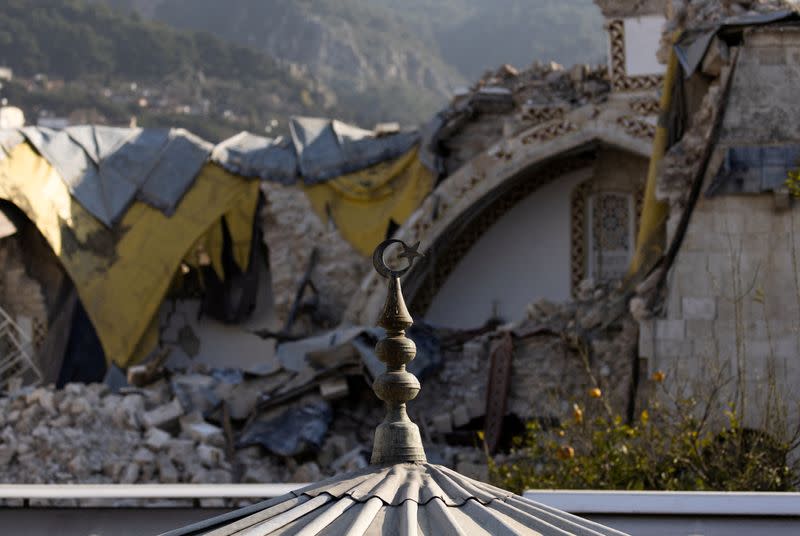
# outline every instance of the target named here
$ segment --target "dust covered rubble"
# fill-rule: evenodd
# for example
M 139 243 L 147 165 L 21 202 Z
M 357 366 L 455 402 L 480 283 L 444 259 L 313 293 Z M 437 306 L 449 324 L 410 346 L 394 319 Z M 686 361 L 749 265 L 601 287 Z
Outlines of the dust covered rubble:
M 495 71 L 488 71 L 470 88 L 457 92 L 448 107 L 437 114 L 423 129 L 423 151 L 429 160 L 439 160 L 436 166 L 445 176 L 452 173 L 473 157 L 503 139 L 540 124 L 561 120 L 571 111 L 586 105 L 604 102 L 610 93 L 610 84 L 607 67 L 578 64 L 567 69 L 555 62 L 542 63 L 537 61 L 521 71 L 510 65 L 504 65 Z
M 658 53 L 658 59 L 663 63 L 667 62 L 673 36 L 686 30 L 709 29 L 731 17 L 740 17 L 785 10 L 798 10 L 798 4 L 792 0 L 671 0 L 667 5 L 666 13 L 667 19 L 663 27 L 661 43 Z
M 629 310 L 629 292 L 620 284 L 598 284 L 588 279 L 580 284 L 575 300 L 559 304 L 541 298 L 529 306 L 527 318 L 517 323 L 478 330 L 471 334 L 457 331 L 442 335 L 442 366 L 438 373 L 426 379 L 417 400 L 408 409 L 431 442 L 470 445 L 479 450 L 484 447 L 464 431 L 485 426 L 487 396 L 491 396 L 488 381 L 493 341 L 510 332 L 513 346 L 506 415 L 523 422 L 534 420 L 553 422 L 566 413 L 574 402 L 585 400 L 590 389 L 599 387 L 605 400 L 614 411 L 624 415 L 631 395 L 632 366 L 638 342 L 638 324 Z M 467 474 L 469 469 L 458 465 L 471 454 L 460 450 L 445 460 Z M 482 461 L 470 460 L 466 466 Z
M 384 409 L 370 388 L 364 371 L 376 366 L 367 351 L 375 340 L 361 340 L 352 329 L 334 342 L 326 335 L 324 351 L 303 340 L 278 352 L 284 368 L 264 376 L 240 371 L 197 368 L 192 372 L 170 373 L 143 387 L 124 387 L 114 394 L 105 384 L 70 384 L 59 390 L 50 387 L 22 388 L 0 398 L 0 479 L 7 483 L 252 483 L 307 482 L 367 466 L 375 426 L 382 420 Z M 623 289 L 583 283 L 576 301 L 558 305 L 541 299 L 530 306 L 528 319 L 516 324 L 470 331 L 435 329 L 441 354 L 435 359 L 426 353 L 427 344 L 418 335 L 418 356 L 423 389 L 408 410 L 422 431 L 429 460 L 484 480 L 488 479 L 485 454 L 476 432 L 484 426 L 492 341 L 510 330 L 513 338 L 512 378 L 507 410 L 522 421 L 562 414 L 566 406 L 585 395 L 588 388 L 599 384 L 615 407 L 624 407 L 630 379 L 630 356 L 636 340 L 636 324 L 628 312 Z M 323 367 L 310 371 L 300 361 Z
M 307 444 L 296 447 L 297 456 L 276 456 L 258 444 L 247 446 L 233 445 L 225 433 L 223 423 L 217 422 L 201 400 L 216 393 L 223 397 L 230 386 L 210 376 L 195 374 L 176 377 L 169 383 L 162 379 L 146 388 L 127 388 L 124 393 L 112 393 L 105 384 L 68 384 L 62 390 L 51 387 L 24 388 L 0 399 L 0 482 L 11 483 L 245 483 L 308 482 L 339 472 L 366 466 L 366 435 L 356 433 L 359 426 L 341 414 L 325 429 L 319 445 Z M 172 387 L 188 377 L 191 384 L 215 387 L 207 391 L 193 389 L 194 400 L 186 396 L 185 383 L 181 394 Z M 260 392 L 261 387 L 250 387 L 250 391 Z M 325 452 L 317 457 L 310 452 Z

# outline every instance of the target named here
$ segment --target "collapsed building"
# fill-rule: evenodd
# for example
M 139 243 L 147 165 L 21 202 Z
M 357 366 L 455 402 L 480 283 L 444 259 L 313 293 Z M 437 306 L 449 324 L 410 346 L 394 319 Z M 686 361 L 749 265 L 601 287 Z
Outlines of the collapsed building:
M 652 266 L 651 285 L 644 285 L 632 305 L 640 325 L 639 352 L 653 370 L 663 370 L 674 378 L 671 387 L 702 399 L 717 391 L 718 405 L 733 404 L 746 426 L 778 434 L 791 432 L 800 414 L 793 386 L 797 379 L 798 337 L 797 249 L 794 182 L 800 162 L 793 125 L 797 113 L 789 96 L 798 82 L 798 17 L 781 2 L 763 3 L 764 13 L 743 13 L 741 2 L 728 5 L 707 2 L 700 6 L 679 5 L 670 23 L 672 28 L 685 28 L 672 49 L 666 93 L 662 143 L 654 145 L 654 220 L 666 233 L 664 242 L 643 255 L 642 264 Z M 649 237 L 643 237 L 642 248 L 647 248 Z
M 793 234 L 787 176 L 797 166 L 788 94 L 792 85 L 769 78 L 761 60 L 768 57 L 775 76 L 790 70 L 794 16 L 769 3 L 597 1 L 607 19 L 609 64 L 598 68 L 536 63 L 524 70 L 504 65 L 463 92 L 419 131 L 401 131 L 393 124 L 366 131 L 332 120 L 294 118 L 290 138 L 274 140 L 244 133 L 213 147 L 185 132 L 77 127 L 58 132 L 40 128 L 3 131 L 0 163 L 2 298 L 7 343 L 17 357 L 5 374 L 0 458 L 15 468 L 5 481 L 306 481 L 365 465 L 371 438 L 359 436 L 360 423 L 378 421 L 363 402 L 380 367 L 372 348 L 382 332 L 374 327 L 385 295 L 366 258 L 381 239 L 395 236 L 425 253 L 403 280 L 419 353 L 412 372 L 426 380 L 416 419 L 429 446 L 429 457 L 471 476 L 485 477 L 485 459 L 474 431 L 485 430 L 486 446 L 495 453 L 530 419 L 555 420 L 592 387 L 600 388 L 613 410 L 631 418 L 651 371 L 680 369 L 701 383 L 728 363 L 751 387 L 771 384 L 760 372 L 790 379 L 797 343 L 786 286 L 793 260 L 779 244 Z M 57 449 L 85 433 L 82 455 Z M 119 430 L 122 443 L 104 450 L 108 430 Z M 773 275 L 761 284 L 763 252 Z M 69 383 L 105 379 L 109 387 Z M 20 387 L 33 378 L 45 387 Z M 747 13 L 750 6 L 772 14 Z M 748 18 L 723 22 L 729 14 Z

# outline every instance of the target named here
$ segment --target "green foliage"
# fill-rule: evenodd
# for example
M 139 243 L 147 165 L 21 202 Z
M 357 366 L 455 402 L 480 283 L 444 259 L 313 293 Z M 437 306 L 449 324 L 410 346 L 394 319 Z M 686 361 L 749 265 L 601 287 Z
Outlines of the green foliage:
M 632 424 L 610 414 L 601 400 L 589 400 L 582 406 L 575 404 L 572 417 L 565 419 L 560 427 L 546 428 L 537 423 L 529 423 L 526 435 L 517 439 L 516 448 L 507 461 L 490 460 L 490 474 L 497 485 L 519 492 L 528 489 L 582 489 L 772 491 L 789 491 L 797 489 L 800 472 L 786 460 L 793 443 L 742 426 L 735 411 L 727 411 L 723 423 L 712 426 L 696 400 L 673 400 L 668 406 L 653 400 Z
M 69 80 L 93 74 L 146 78 L 165 76 L 184 68 L 202 70 L 206 76 L 261 80 L 286 76 L 271 58 L 244 47 L 231 45 L 207 33 L 177 31 L 160 23 L 144 22 L 137 16 L 119 14 L 101 3 L 89 4 L 81 0 L 5 0 L 0 16 L 0 57 L 22 75 L 32 75 L 39 72 Z
M 794 170 L 790 170 L 786 179 L 785 182 L 790 194 L 794 197 L 800 197 L 800 169 L 796 169 Z

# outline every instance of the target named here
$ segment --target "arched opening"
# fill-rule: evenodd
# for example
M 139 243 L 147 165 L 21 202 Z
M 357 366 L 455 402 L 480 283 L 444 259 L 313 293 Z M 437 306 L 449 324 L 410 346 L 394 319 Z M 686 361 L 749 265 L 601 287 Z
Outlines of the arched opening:
M 600 281 L 612 280 L 624 274 L 632 253 L 647 168 L 646 158 L 605 146 L 591 144 L 525 169 L 505 181 L 458 217 L 433 243 L 426 264 L 405 282 L 412 313 L 433 324 L 465 329 L 481 326 L 488 320 L 516 321 L 524 317 L 528 304 L 540 298 L 558 302 L 570 300 L 582 279 L 593 277 Z

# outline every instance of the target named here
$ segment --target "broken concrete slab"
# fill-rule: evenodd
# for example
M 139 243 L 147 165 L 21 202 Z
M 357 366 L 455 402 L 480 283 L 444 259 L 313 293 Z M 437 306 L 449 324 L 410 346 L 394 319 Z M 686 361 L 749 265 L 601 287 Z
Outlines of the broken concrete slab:
M 201 306 L 200 300 L 177 300 L 173 309 L 162 308 L 160 315 L 163 328 L 162 340 L 176 342 L 167 346 L 172 350 L 165 366 L 171 370 L 185 369 L 198 364 L 220 368 L 238 368 L 246 371 L 252 369 L 261 374 L 275 372 L 281 367 L 275 356 L 275 341 L 271 339 L 264 339 L 243 329 L 237 325 L 229 325 L 200 314 Z M 190 355 L 178 343 L 180 330 L 189 327 L 197 340 L 196 355 Z M 236 352 L 231 352 L 231 348 L 235 348 Z
M 277 357 L 284 369 L 299 373 L 310 365 L 309 354 L 313 354 L 316 360 L 321 362 L 330 361 L 324 356 L 332 355 L 342 357 L 348 357 L 352 351 L 346 347 L 350 342 L 364 331 L 360 326 L 338 330 L 333 330 L 317 336 L 281 344 L 277 350 Z M 358 355 L 353 351 L 353 356 Z
M 176 398 L 170 402 L 145 413 L 142 417 L 142 421 L 145 426 L 149 428 L 157 427 L 162 428 L 173 426 L 184 413 L 184 409 Z

